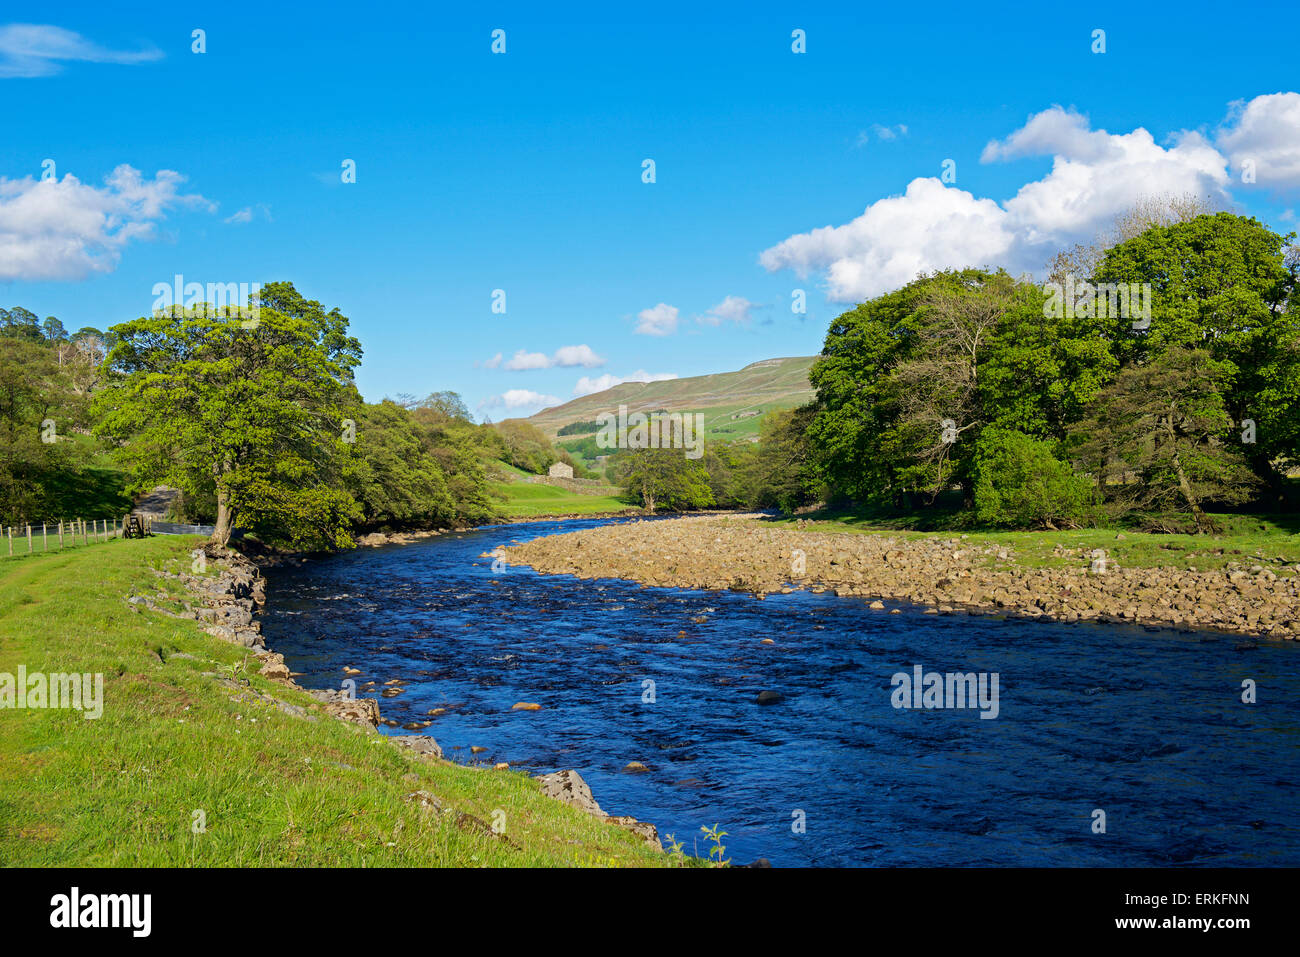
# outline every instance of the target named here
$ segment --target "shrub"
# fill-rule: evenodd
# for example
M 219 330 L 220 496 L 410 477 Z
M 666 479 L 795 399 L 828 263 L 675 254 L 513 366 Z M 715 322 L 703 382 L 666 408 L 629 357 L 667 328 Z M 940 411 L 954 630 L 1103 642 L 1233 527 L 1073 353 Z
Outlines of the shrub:
M 1091 483 L 1053 455 L 1051 443 L 1035 439 L 1018 431 L 990 427 L 983 430 L 976 447 L 974 500 L 977 521 L 987 525 L 1018 528 L 1076 526 L 1085 518 L 1092 500 Z

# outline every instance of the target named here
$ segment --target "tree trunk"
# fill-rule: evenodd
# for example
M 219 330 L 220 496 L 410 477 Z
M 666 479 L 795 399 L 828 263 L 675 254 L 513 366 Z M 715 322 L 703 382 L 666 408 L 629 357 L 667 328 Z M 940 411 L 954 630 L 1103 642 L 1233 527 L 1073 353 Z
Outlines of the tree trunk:
M 1172 459 L 1172 463 L 1178 476 L 1179 486 L 1183 496 L 1192 511 L 1199 533 L 1208 534 L 1213 530 L 1210 521 L 1200 506 L 1182 467 L 1179 455 L 1175 453 Z
M 217 511 L 216 522 L 212 538 L 213 542 L 223 547 L 227 546 L 231 534 L 233 518 L 229 503 L 229 493 L 222 484 L 218 482 L 217 495 Z

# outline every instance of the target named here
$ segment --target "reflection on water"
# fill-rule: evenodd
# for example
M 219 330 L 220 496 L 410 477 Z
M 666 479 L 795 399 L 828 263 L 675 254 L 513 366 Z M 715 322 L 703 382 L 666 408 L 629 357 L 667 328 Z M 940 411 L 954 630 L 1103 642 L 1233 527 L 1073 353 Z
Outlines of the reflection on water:
M 271 573 L 263 633 L 307 687 L 338 687 L 348 664 L 364 671 L 357 681 L 407 679 L 405 694 L 379 700 L 383 715 L 403 723 L 424 719 L 450 758 L 499 762 L 533 773 L 578 768 L 605 810 L 646 820 L 705 854 L 700 825 L 720 824 L 735 863 L 766 857 L 776 865 L 1299 865 L 1300 829 L 1293 788 L 1300 777 L 1300 647 L 1263 642 L 1249 651 L 1231 637 L 1095 623 L 1064 624 L 868 610 L 866 600 L 798 592 L 759 600 L 740 593 L 649 589 L 619 581 L 582 581 L 514 567 L 495 575 L 481 553 L 501 544 L 606 522 L 584 520 L 501 526 L 407 545 L 364 550 Z M 895 710 L 890 676 L 920 664 L 925 670 L 998 673 L 999 716 L 981 721 L 978 710 Z M 1258 684 L 1258 704 L 1241 703 L 1242 680 Z M 1093 810 L 1105 810 L 1106 834 L 1092 834 Z M 761 690 L 783 695 L 774 706 L 755 703 Z M 511 711 L 520 701 L 540 703 L 540 712 Z M 798 811 L 806 818 L 806 834 L 791 829 Z M 622 771 L 633 760 L 647 765 L 646 773 Z

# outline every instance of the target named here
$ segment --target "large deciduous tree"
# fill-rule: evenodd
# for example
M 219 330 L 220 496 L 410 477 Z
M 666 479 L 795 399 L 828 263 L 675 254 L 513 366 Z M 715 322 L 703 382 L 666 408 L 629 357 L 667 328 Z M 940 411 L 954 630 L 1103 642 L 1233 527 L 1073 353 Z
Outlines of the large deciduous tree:
M 1257 440 L 1248 450 L 1253 471 L 1277 490 L 1285 467 L 1295 464 L 1300 428 L 1300 297 L 1297 287 L 1297 261 L 1287 258 L 1288 236 L 1279 235 L 1253 219 L 1221 212 L 1150 229 L 1106 252 L 1093 280 L 1099 283 L 1150 283 L 1152 287 L 1150 327 L 1136 330 L 1126 317 L 1113 317 L 1107 330 L 1118 358 L 1126 364 L 1148 361 L 1170 348 L 1205 349 L 1222 366 L 1220 384 L 1225 411 L 1234 421 L 1253 420 Z
M 1208 500 L 1229 504 L 1245 501 L 1256 484 L 1225 408 L 1222 393 L 1230 374 L 1227 363 L 1216 362 L 1207 350 L 1172 346 L 1152 360 L 1128 364 L 1096 401 L 1089 415 L 1076 427 L 1077 455 L 1081 468 L 1094 472 L 1101 493 L 1125 507 L 1188 510 L 1194 517 L 1198 531 L 1209 532 L 1215 527 L 1202 506 Z
M 197 499 L 212 498 L 216 504 L 214 540 L 225 545 L 236 523 L 302 548 L 350 544 L 349 525 L 359 514 L 355 503 L 343 488 L 340 473 L 345 444 L 355 436 L 355 423 L 347 422 L 352 370 L 360 361 L 359 341 L 347 334 L 348 320 L 337 310 L 303 298 L 289 282 L 276 282 L 262 288 L 256 322 L 239 315 L 210 315 L 210 308 L 156 315 L 114 326 L 116 342 L 106 362 L 114 380 L 97 398 L 100 432 L 124 442 L 123 458 L 133 465 L 142 488 L 159 483 L 176 486 Z

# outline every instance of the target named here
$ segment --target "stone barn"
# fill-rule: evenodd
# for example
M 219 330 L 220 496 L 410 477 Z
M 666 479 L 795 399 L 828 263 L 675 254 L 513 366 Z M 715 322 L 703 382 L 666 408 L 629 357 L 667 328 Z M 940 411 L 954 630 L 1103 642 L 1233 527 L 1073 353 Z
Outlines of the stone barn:
M 563 462 L 556 462 L 550 466 L 548 476 L 552 478 L 557 478 L 572 479 L 574 476 L 573 468 L 569 465 Z

